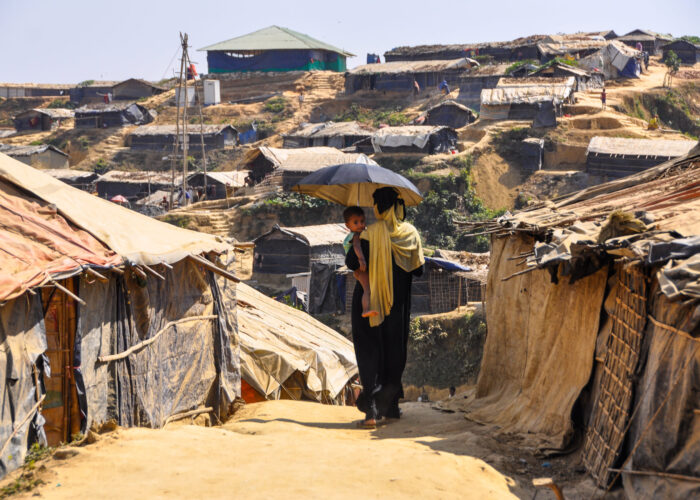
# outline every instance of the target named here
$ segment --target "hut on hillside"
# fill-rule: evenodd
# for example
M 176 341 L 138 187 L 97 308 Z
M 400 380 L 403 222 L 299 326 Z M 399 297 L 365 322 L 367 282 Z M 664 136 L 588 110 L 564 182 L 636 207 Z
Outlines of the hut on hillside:
M 363 65 L 352 69 L 345 74 L 345 93 L 349 95 L 361 90 L 403 92 L 409 93 L 415 91 L 415 81 L 421 89 L 436 89 L 443 80 L 447 81 L 449 85 L 454 86 L 457 78 L 469 68 L 477 66 L 479 63 L 472 59 L 462 57 L 457 59 L 439 60 L 402 61 Z
M 259 192 L 279 189 L 288 190 L 300 180 L 311 173 L 323 167 L 347 163 L 376 163 L 363 153 L 345 153 L 337 149 L 328 147 L 312 147 L 296 149 L 285 149 L 262 146 L 248 152 L 243 160 L 241 169 L 249 170 L 250 181 Z
M 136 78 L 130 78 L 114 85 L 112 89 L 114 99 L 119 100 L 135 100 L 143 98 L 147 98 L 165 92 L 165 88 L 144 80 Z
M 61 168 L 59 169 L 52 169 L 44 172 L 52 177 L 65 183 L 73 187 L 89 192 L 94 192 L 94 181 L 99 177 L 95 172 L 70 169 L 66 168 Z
M 291 286 L 291 275 L 307 274 L 308 285 L 303 288 L 309 289 L 308 308 L 309 314 L 314 314 L 337 311 L 338 301 L 337 291 L 334 285 L 335 270 L 345 264 L 345 254 L 342 244 L 349 231 L 343 224 L 326 224 L 310 226 L 288 227 L 276 227 L 255 239 L 255 248 L 253 268 L 254 276 L 259 282 L 285 290 Z
M 152 122 L 154 118 L 154 112 L 136 103 L 113 103 L 109 104 L 100 104 L 89 107 L 82 107 L 75 110 L 75 128 L 98 128 L 117 127 L 129 125 L 142 125 Z
M 207 61 L 210 74 L 256 72 L 279 72 L 323 70 L 341 72 L 346 71 L 346 57 L 354 57 L 351 53 L 287 28 L 276 26 L 271 26 L 254 32 L 199 49 L 207 52 Z
M 27 83 L 0 83 L 0 98 L 32 97 L 67 96 L 73 85 L 67 84 L 49 84 Z
M 576 59 L 587 56 L 599 50 L 605 46 L 607 41 L 601 37 L 593 37 L 581 34 L 574 35 L 551 35 L 537 43 L 537 47 L 539 52 L 539 58 L 540 62 L 545 63 L 558 57 L 572 57 Z
M 700 61 L 700 45 L 695 44 L 685 40 L 676 40 L 662 46 L 662 60 L 666 60 L 669 52 L 672 51 L 678 56 L 683 64 L 688 64 L 693 65 Z
M 82 105 L 105 103 L 109 98 L 109 94 L 113 95 L 115 85 L 120 82 L 114 81 L 86 81 L 70 89 L 70 101 L 77 104 Z
M 159 190 L 164 190 L 169 191 L 172 185 L 172 181 L 171 172 L 146 171 L 125 171 L 113 170 L 100 175 L 95 182 L 95 186 L 98 193 L 99 197 L 109 199 L 120 194 L 131 201 L 137 200 L 149 194 Z M 176 188 L 180 186 L 182 181 L 182 176 L 178 175 L 175 179 L 175 184 Z
M 558 78 L 539 78 L 531 77 L 529 78 L 501 78 L 496 88 L 482 90 L 480 118 L 491 120 L 528 120 L 533 119 L 542 111 L 543 103 L 550 103 L 558 117 L 561 113 L 561 104 L 573 101 L 574 77 Z
M 637 78 L 641 73 L 641 66 L 643 58 L 642 53 L 616 40 L 613 40 L 600 50 L 579 60 L 579 67 L 583 68 L 595 73 L 599 73 L 603 75 L 604 79 L 627 78 Z
M 194 188 L 199 193 L 200 189 L 204 194 L 205 180 L 206 176 L 206 198 L 210 200 L 221 199 L 232 196 L 235 189 L 245 186 L 245 179 L 248 175 L 248 171 L 238 170 L 236 171 L 218 171 L 203 173 L 205 172 L 195 172 L 189 175 L 187 181 L 188 185 Z
M 636 29 L 622 36 L 616 38 L 616 40 L 625 44 L 633 48 L 636 48 L 639 42 L 642 46 L 642 50 L 651 55 L 659 55 L 661 52 L 661 47 L 673 40 L 670 36 L 657 33 L 649 30 Z
M 607 179 L 613 179 L 627 176 L 660 164 L 688 153 L 695 145 L 695 141 L 679 140 L 647 139 L 638 139 L 595 136 L 590 141 L 586 153 L 586 169 L 589 174 L 601 176 Z
M 230 125 L 195 125 L 188 127 L 187 137 L 188 151 L 195 155 L 201 153 L 201 142 L 203 137 L 205 150 L 223 149 L 237 144 L 238 131 Z M 173 151 L 177 132 L 176 125 L 151 125 L 136 128 L 127 136 L 126 143 L 134 150 Z M 180 148 L 184 147 L 182 135 L 179 140 Z
M 528 76 L 537 77 L 549 77 L 560 78 L 575 77 L 574 91 L 581 92 L 591 89 L 602 88 L 604 80 L 603 75 L 597 72 L 591 72 L 581 68 L 557 62 L 541 68 L 533 72 Z
M 214 275 L 233 277 L 212 261 L 231 248 L 210 235 L 189 231 L 145 217 L 69 186 L 6 155 L 0 154 L 0 232 L 3 242 L 0 263 L 4 275 L 0 283 L 0 343 L 2 347 L 2 408 L 0 476 L 22 465 L 31 443 L 55 446 L 71 440 L 74 435 L 111 420 L 124 427 L 139 426 L 158 428 L 185 412 L 195 410 L 219 421 L 229 414 L 235 399 L 240 396 L 240 373 L 237 351 L 235 309 L 221 298 L 230 283 L 220 286 Z
M 241 396 L 247 404 L 272 399 L 288 399 L 314 401 L 337 405 L 349 403 L 353 400 L 347 397 L 350 392 L 350 383 L 358 373 L 352 342 L 304 312 L 280 303 L 241 283 L 236 288 L 238 338 L 240 342 Z
M 51 145 L 26 146 L 5 144 L 0 144 L 0 152 L 5 154 L 35 168 L 44 169 L 67 169 L 69 165 L 69 159 L 68 154 Z
M 467 57 L 482 57 L 498 62 L 524 60 L 529 59 L 538 60 L 540 55 L 536 44 L 540 41 L 548 38 L 545 34 L 519 38 L 511 41 L 444 45 L 427 45 L 410 47 L 406 46 L 398 47 L 384 53 L 385 62 L 406 61 L 446 60 Z
M 455 129 L 463 127 L 473 122 L 477 119 L 477 114 L 468 107 L 453 100 L 449 100 L 438 103 L 426 111 L 425 125 L 446 126 Z
M 457 147 L 457 133 L 453 128 L 444 126 L 420 125 L 410 125 L 406 126 L 386 127 L 376 130 L 371 138 L 357 143 L 355 148 L 359 151 L 371 153 L 408 153 L 435 154 L 449 152 Z
M 697 414 L 700 389 L 700 305 L 697 267 L 700 260 L 700 206 L 697 189 L 700 167 L 700 143 L 689 154 L 628 177 L 589 188 L 477 227 L 493 233 L 486 302 L 498 301 L 498 307 L 486 307 L 488 331 L 476 389 L 468 398 L 455 398 L 443 406 L 466 411 L 468 419 L 497 426 L 499 431 L 520 439 L 521 445 L 552 452 L 564 449 L 571 451 L 575 435 L 583 434 L 580 446 L 583 464 L 598 486 L 606 489 L 621 476 L 626 498 L 692 498 L 700 495 Z
M 12 118 L 17 131 L 44 131 L 57 129 L 66 121 L 74 117 L 74 110 L 58 108 L 42 108 L 40 109 L 33 109 L 20 113 Z
M 296 131 L 287 134 L 283 134 L 283 148 L 299 148 L 321 146 L 326 146 L 341 149 L 350 147 L 359 141 L 369 138 L 372 134 L 373 129 L 367 126 L 354 121 L 346 122 L 334 122 L 330 121 L 324 123 L 306 124 Z

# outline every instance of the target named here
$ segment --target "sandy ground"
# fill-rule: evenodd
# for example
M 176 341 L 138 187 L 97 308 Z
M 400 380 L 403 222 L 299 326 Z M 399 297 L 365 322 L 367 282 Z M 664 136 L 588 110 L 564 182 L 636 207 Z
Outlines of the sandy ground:
M 534 491 L 530 482 L 533 477 L 557 474 L 555 462 L 546 469 L 529 455 L 510 456 L 491 439 L 487 428 L 467 421 L 458 413 L 444 413 L 431 409 L 429 404 L 405 403 L 403 419 L 373 431 L 356 429 L 352 423 L 362 416 L 354 407 L 335 407 L 303 402 L 273 401 L 245 406 L 235 419 L 220 427 L 202 427 L 174 423 L 164 430 L 130 429 L 103 435 L 97 443 L 79 448 L 77 456 L 62 460 L 51 459 L 40 464 L 38 474 L 46 483 L 15 498 L 42 497 L 56 499 L 95 498 L 357 498 L 532 498 Z M 588 498 L 592 492 L 578 477 L 576 485 L 563 489 L 568 498 Z M 540 500 L 554 497 L 547 489 L 538 493 Z M 16 471 L 0 483 L 3 487 L 17 475 Z

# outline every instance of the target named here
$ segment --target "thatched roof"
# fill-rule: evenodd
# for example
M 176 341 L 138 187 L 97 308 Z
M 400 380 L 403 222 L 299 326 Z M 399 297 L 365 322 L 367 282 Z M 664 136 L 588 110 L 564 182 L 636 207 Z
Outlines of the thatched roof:
M 150 182 L 154 184 L 170 184 L 172 181 L 171 172 L 159 171 L 130 171 L 112 170 L 100 175 L 96 182 L 142 183 L 146 183 Z M 182 179 L 182 174 L 176 174 L 175 180 L 176 186 L 180 184 Z
M 129 134 L 131 136 L 156 136 L 161 135 L 174 136 L 177 132 L 177 127 L 174 125 L 148 125 L 138 127 Z M 201 130 L 204 135 L 215 135 L 220 133 L 227 129 L 230 129 L 236 133 L 236 129 L 230 125 L 197 125 L 189 125 L 187 131 L 189 136 L 190 134 L 199 135 Z M 179 132 L 182 133 L 182 127 Z
M 591 139 L 586 153 L 595 155 L 600 154 L 637 157 L 661 157 L 669 159 L 679 157 L 688 153 L 697 144 L 693 141 L 685 140 L 641 139 L 596 136 Z
M 68 154 L 62 151 L 54 146 L 46 144 L 40 145 L 26 145 L 0 144 L 0 152 L 1 152 L 13 157 L 24 156 L 29 156 L 42 153 L 48 150 L 53 151 L 68 158 Z
M 336 122 L 331 121 L 323 123 L 312 123 L 303 125 L 298 130 L 282 135 L 288 137 L 315 138 L 326 137 L 349 136 L 365 136 L 369 137 L 372 133 L 372 129 L 368 126 L 355 121 L 343 122 Z

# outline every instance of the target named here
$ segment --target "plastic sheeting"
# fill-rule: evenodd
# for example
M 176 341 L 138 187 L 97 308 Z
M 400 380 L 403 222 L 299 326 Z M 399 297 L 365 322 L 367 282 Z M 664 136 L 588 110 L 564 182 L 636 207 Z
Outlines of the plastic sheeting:
M 126 260 L 139 264 L 154 265 L 162 262 L 173 263 L 181 260 L 191 254 L 199 254 L 212 251 L 223 252 L 230 247 L 219 238 L 202 233 L 187 230 L 161 222 L 75 188 L 3 154 L 0 154 L 0 177 L 32 193 L 36 196 L 55 205 L 59 213 L 81 228 L 89 232 Z
M 0 477 L 22 465 L 27 451 L 30 434 L 43 436 L 43 418 L 35 411 L 35 416 L 28 416 L 40 396 L 34 382 L 33 367 L 47 347 L 41 302 L 38 295 L 33 297 L 26 295 L 0 306 L 0 359 L 2 394 L 0 425 L 0 448 L 4 447 L 9 440 L 15 426 L 19 426 L 19 430 L 11 440 L 0 457 Z
M 107 283 L 81 284 L 80 295 L 88 304 L 81 312 L 77 327 L 76 342 L 80 347 L 80 370 L 84 383 L 87 413 L 83 428 L 114 418 L 122 426 L 162 427 L 169 416 L 203 406 L 212 406 L 216 414 L 224 411 L 240 392 L 237 357 L 232 349 L 231 338 L 235 333 L 230 311 L 223 303 L 220 289 L 212 276 L 190 261 L 182 261 L 164 273 L 165 282 L 149 277 L 145 282 L 128 271 L 124 278 L 112 279 Z M 100 362 L 97 357 L 119 353 L 153 336 L 169 322 L 189 317 L 217 314 L 218 319 L 200 319 L 175 325 L 165 330 L 155 342 L 120 360 Z

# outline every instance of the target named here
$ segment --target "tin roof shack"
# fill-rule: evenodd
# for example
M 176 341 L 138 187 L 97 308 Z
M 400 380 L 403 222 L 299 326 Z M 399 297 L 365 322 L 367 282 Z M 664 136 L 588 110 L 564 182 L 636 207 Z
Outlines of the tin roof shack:
M 586 154 L 586 168 L 589 174 L 597 175 L 607 179 L 613 179 L 627 176 L 660 164 L 674 158 L 680 157 L 688 153 L 695 145 L 695 141 L 652 139 L 637 139 L 595 136 L 591 139 Z
M 700 199 L 697 192 L 700 175 L 700 143 L 689 154 L 625 178 L 608 182 L 482 225 L 479 229 L 493 232 L 486 302 L 498 301 L 498 307 L 487 307 L 488 334 L 474 396 L 449 402 L 448 407 L 464 409 L 471 420 L 500 426 L 498 431 L 523 438 L 522 445 L 552 451 L 569 447 L 577 430 L 583 432 L 581 460 L 598 486 L 605 488 L 621 476 L 626 497 L 691 498 L 700 496 L 697 413 L 700 388 L 700 305 L 697 267 L 700 260 Z M 572 409 L 579 404 L 581 419 L 572 422 Z
M 683 64 L 688 64 L 693 65 L 700 61 L 700 46 L 692 43 L 686 40 L 676 40 L 662 46 L 662 60 L 666 60 L 669 51 L 673 51 L 680 59 Z
M 73 85 L 67 84 L 47 84 L 25 83 L 0 83 L 0 98 L 33 97 L 67 96 Z
M 354 56 L 354 54 L 290 29 L 277 26 L 271 26 L 254 32 L 199 49 L 207 52 L 208 73 L 276 72 L 324 70 L 342 72 L 346 70 L 346 58 Z
M 593 73 L 585 69 L 556 62 L 547 66 L 541 68 L 533 72 L 528 76 L 537 77 L 549 77 L 560 78 L 575 77 L 575 82 L 574 91 L 581 92 L 591 89 L 603 88 L 604 82 L 603 74 L 597 72 Z
M 482 89 L 480 119 L 495 120 L 530 120 L 535 118 L 542 110 L 544 103 L 551 103 L 557 116 L 561 115 L 561 104 L 573 101 L 574 77 L 560 78 L 529 77 L 527 78 L 501 78 L 495 89 Z
M 240 345 L 242 398 L 248 403 L 272 399 L 289 399 L 313 401 L 329 404 L 347 404 L 351 402 L 346 400 L 350 382 L 358 374 L 352 342 L 306 313 L 276 301 L 242 283 L 236 286 L 237 322 Z
M 237 170 L 239 171 L 222 171 L 208 172 L 204 175 L 204 172 L 196 172 L 189 175 L 187 183 L 198 191 L 204 189 L 205 176 L 206 176 L 206 187 L 207 191 L 206 196 L 208 200 L 222 199 L 228 196 L 233 196 L 235 189 L 245 186 L 245 179 L 248 174 L 247 171 Z
M 414 91 L 414 81 L 418 83 L 421 89 L 436 88 L 443 80 L 447 80 L 449 85 L 455 86 L 456 79 L 468 69 L 479 65 L 474 59 L 463 57 L 457 59 L 443 60 L 400 61 L 377 64 L 367 64 L 349 70 L 345 75 L 345 93 L 349 95 L 361 90 L 403 92 L 409 93 Z
M 242 163 L 242 168 L 249 170 L 252 181 L 256 184 L 255 189 L 261 192 L 268 190 L 288 190 L 300 180 L 311 173 L 323 167 L 347 163 L 361 163 L 374 164 L 375 162 L 362 153 L 345 153 L 337 149 L 328 147 L 314 147 L 295 149 L 285 149 L 262 146 L 252 150 L 246 154 Z
M 149 97 L 160 94 L 166 91 L 165 88 L 144 80 L 135 78 L 131 78 L 118 83 L 113 86 L 113 98 L 117 100 L 135 100 Z
M 255 245 L 253 269 L 253 278 L 264 284 L 286 291 L 291 285 L 290 274 L 309 273 L 309 289 L 308 310 L 310 314 L 317 314 L 337 311 L 338 305 L 337 289 L 334 285 L 334 277 L 336 269 L 344 265 L 345 255 L 342 243 L 348 232 L 344 224 L 326 224 L 313 226 L 287 227 L 282 228 L 276 225 L 273 229 L 254 240 Z
M 240 394 L 238 353 L 230 347 L 237 344 L 233 302 L 221 300 L 223 292 L 236 299 L 230 283 L 219 284 L 214 273 L 226 273 L 207 260 L 231 249 L 211 236 L 181 229 L 140 215 L 76 189 L 0 153 L 0 236 L 4 252 L 0 252 L 0 342 L 3 354 L 0 361 L 2 399 L 0 416 L 0 476 L 22 465 L 28 448 L 44 434 L 52 447 L 111 419 L 121 426 L 161 427 L 195 408 L 223 420 L 235 398 Z
M 56 130 L 64 123 L 74 117 L 74 110 L 58 108 L 42 108 L 40 109 L 33 109 L 20 113 L 13 118 L 14 125 L 17 131 L 39 131 Z
M 88 81 L 82 83 L 77 86 L 70 89 L 70 101 L 77 104 L 82 105 L 105 103 L 105 96 L 114 92 L 114 85 L 120 82 L 114 81 Z
M 386 127 L 376 130 L 371 138 L 357 144 L 357 150 L 378 153 L 408 153 L 435 154 L 449 152 L 457 147 L 457 133 L 453 128 L 444 126 L 420 125 L 411 125 L 409 126 Z
M 307 124 L 303 125 L 300 129 L 283 135 L 283 148 L 301 148 L 319 146 L 326 146 L 341 149 L 349 147 L 362 140 L 369 138 L 372 134 L 372 129 L 355 121 L 345 122 L 334 122 L 330 121 L 325 123 Z
M 109 104 L 100 104 L 89 107 L 82 107 L 75 110 L 75 128 L 97 128 L 118 127 L 128 125 L 142 125 L 152 122 L 154 118 L 153 112 L 138 104 L 134 103 L 113 103 Z
M 579 60 L 579 67 L 594 72 L 602 73 L 605 79 L 626 78 L 638 78 L 641 73 L 641 68 L 642 54 L 638 51 L 616 40 L 613 40 L 600 50 Z
M 205 150 L 210 151 L 235 146 L 238 138 L 238 131 L 230 125 L 193 125 L 188 128 L 187 140 L 189 152 L 194 155 L 201 154 L 201 136 L 204 140 Z M 175 125 L 152 125 L 139 127 L 130 132 L 126 141 L 130 148 L 136 150 L 173 151 L 177 130 Z M 179 137 L 180 148 L 184 147 L 182 136 Z
M 661 52 L 661 47 L 666 44 L 672 41 L 671 37 L 648 30 L 636 29 L 615 39 L 631 47 L 636 49 L 637 43 L 641 43 L 643 48 L 642 50 L 652 55 L 659 55 Z
M 98 174 L 90 171 L 75 170 L 66 168 L 62 168 L 58 169 L 53 169 L 45 171 L 46 174 L 71 186 L 88 192 L 94 192 L 94 181 L 98 178 Z
M 445 126 L 457 129 L 474 122 L 477 118 L 477 114 L 469 108 L 453 100 L 447 100 L 439 103 L 429 109 L 426 113 L 426 118 L 425 123 L 428 125 L 441 126 Z
M 132 201 L 137 200 L 145 196 L 158 190 L 165 190 L 169 192 L 172 183 L 171 172 L 143 171 L 124 171 L 112 170 L 98 177 L 95 184 L 99 197 L 109 199 L 117 195 L 121 195 Z M 176 189 L 181 185 L 182 179 L 181 174 L 175 178 Z
M 0 152 L 5 154 L 35 168 L 44 169 L 67 169 L 69 165 L 69 158 L 67 154 L 59 149 L 51 145 L 25 146 L 16 145 L 0 144 Z

